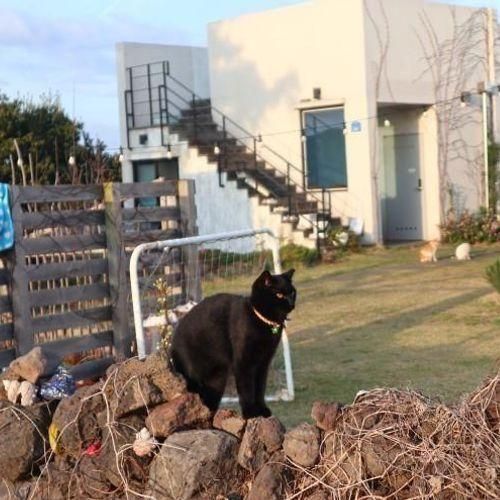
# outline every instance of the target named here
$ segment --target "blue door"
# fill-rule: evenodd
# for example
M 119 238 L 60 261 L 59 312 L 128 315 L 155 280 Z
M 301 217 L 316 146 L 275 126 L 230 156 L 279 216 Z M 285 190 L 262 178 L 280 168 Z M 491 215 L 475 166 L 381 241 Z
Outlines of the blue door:
M 384 170 L 384 186 L 382 195 L 383 217 L 383 234 L 385 240 L 421 240 L 423 236 L 422 227 L 422 183 L 420 171 L 419 142 L 419 134 L 401 134 L 384 137 L 383 146 Z

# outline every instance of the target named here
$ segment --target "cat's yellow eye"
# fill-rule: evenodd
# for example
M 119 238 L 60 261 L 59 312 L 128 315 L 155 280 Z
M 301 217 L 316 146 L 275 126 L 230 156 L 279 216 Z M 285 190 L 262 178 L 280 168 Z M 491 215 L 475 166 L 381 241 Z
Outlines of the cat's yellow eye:
M 284 294 L 278 292 L 277 294 L 276 292 L 276 297 L 280 299 L 284 298 Z

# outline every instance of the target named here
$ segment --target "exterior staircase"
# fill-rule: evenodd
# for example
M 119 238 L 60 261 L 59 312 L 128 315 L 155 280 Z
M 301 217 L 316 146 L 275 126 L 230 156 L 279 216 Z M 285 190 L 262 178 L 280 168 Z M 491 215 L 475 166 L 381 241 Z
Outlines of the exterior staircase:
M 257 197 L 260 205 L 267 205 L 272 212 L 281 214 L 282 222 L 291 223 L 295 231 L 302 231 L 306 238 L 316 238 L 319 244 L 328 226 L 340 223 L 340 219 L 331 219 L 330 214 L 330 207 L 319 199 L 314 199 L 290 179 L 290 172 L 282 172 L 261 157 L 258 151 L 258 137 L 254 149 L 231 135 L 213 120 L 210 99 L 192 101 L 188 108 L 181 110 L 180 115 L 169 127 L 170 132 L 178 135 L 181 141 L 185 141 L 192 147 L 196 147 L 199 154 L 206 156 L 209 162 L 217 164 L 219 174 L 226 173 L 227 179 L 236 181 L 238 188 L 245 189 L 250 197 Z M 220 185 L 223 187 L 221 178 Z
M 164 142 L 164 138 L 173 134 L 177 135 L 180 141 L 188 143 L 190 147 L 196 148 L 199 155 L 206 156 L 208 161 L 217 165 L 220 187 L 224 189 L 224 172 L 228 180 L 235 181 L 238 189 L 245 189 L 250 197 L 257 197 L 259 205 L 267 206 L 272 213 L 280 215 L 283 223 L 291 224 L 293 232 L 300 231 L 308 241 L 316 241 L 318 249 L 329 227 L 333 225 L 340 225 L 340 219 L 332 219 L 329 192 L 323 191 L 320 195 L 306 191 L 301 184 L 294 182 L 292 170 L 296 170 L 295 177 L 302 176 L 302 171 L 265 145 L 266 159 L 260 153 L 261 140 L 244 129 L 213 106 L 209 99 L 198 98 L 190 89 L 170 74 L 167 62 L 163 63 L 163 83 L 154 88 L 144 89 L 130 89 L 125 92 L 127 118 L 134 122 L 133 104 L 129 110 L 128 102 L 134 103 L 134 92 L 148 90 L 150 95 L 159 96 L 156 105 L 157 113 L 153 111 L 156 103 L 150 104 L 151 114 L 151 123 L 161 128 L 162 146 L 170 146 Z M 275 160 L 272 165 L 269 159 L 269 152 Z

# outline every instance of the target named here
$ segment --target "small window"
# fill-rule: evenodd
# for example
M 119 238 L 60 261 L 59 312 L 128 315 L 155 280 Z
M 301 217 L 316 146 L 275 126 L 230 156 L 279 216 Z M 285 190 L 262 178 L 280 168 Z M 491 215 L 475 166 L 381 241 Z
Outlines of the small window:
M 179 173 L 178 158 L 173 158 L 169 160 L 167 159 L 133 162 L 134 174 L 134 182 L 152 182 L 159 177 L 163 177 L 166 180 L 175 180 L 179 179 Z M 136 199 L 139 206 L 151 207 L 159 205 L 157 199 L 148 197 Z
M 305 164 L 308 188 L 313 189 L 343 188 L 347 186 L 346 154 L 344 129 L 345 125 L 343 108 L 326 108 L 303 111 L 303 125 L 305 137 L 304 150 Z

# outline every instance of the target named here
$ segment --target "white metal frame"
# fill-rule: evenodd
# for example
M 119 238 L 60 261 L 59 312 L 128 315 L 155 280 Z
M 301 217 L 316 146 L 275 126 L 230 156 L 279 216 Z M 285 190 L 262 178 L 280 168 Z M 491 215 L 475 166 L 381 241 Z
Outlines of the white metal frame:
M 133 250 L 130 260 L 130 271 L 131 291 L 138 358 L 142 359 L 146 356 L 144 332 L 144 322 L 142 318 L 142 307 L 140 299 L 138 272 L 138 262 L 141 255 L 145 250 L 162 250 L 166 252 L 175 247 L 180 247 L 195 244 L 209 243 L 259 235 L 268 235 L 273 258 L 274 273 L 280 274 L 282 271 L 279 253 L 279 240 L 270 229 L 264 228 L 253 230 L 242 230 L 223 233 L 219 233 L 145 243 L 139 245 Z M 292 401 L 294 397 L 294 387 L 289 340 L 285 329 L 283 329 L 282 338 L 286 380 L 286 388 L 281 394 L 265 397 L 271 401 Z

